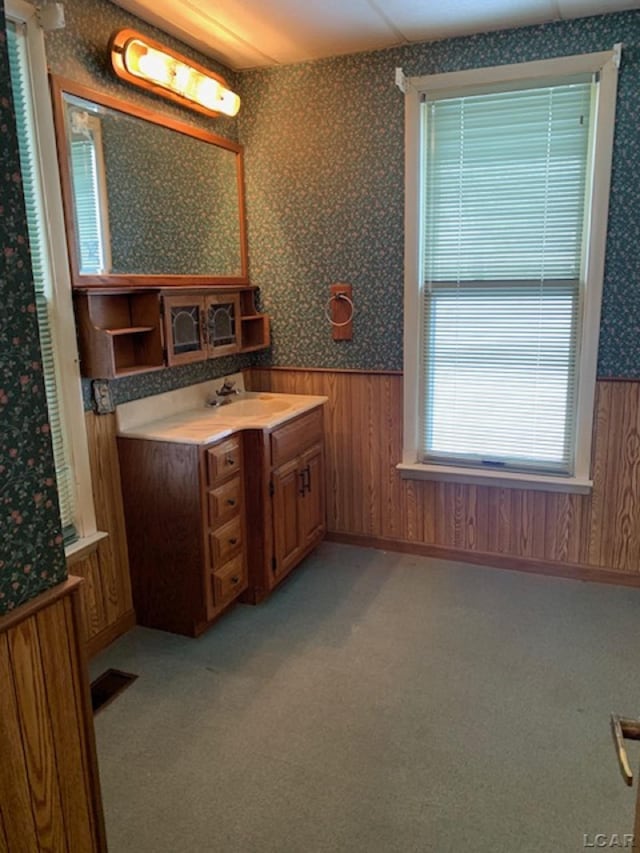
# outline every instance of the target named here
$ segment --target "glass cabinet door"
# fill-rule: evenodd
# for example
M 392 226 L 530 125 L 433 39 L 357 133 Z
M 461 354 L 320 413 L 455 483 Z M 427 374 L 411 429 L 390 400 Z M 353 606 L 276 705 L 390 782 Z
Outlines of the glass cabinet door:
M 164 325 L 167 354 L 167 362 L 169 366 L 194 362 L 239 351 L 241 344 L 241 333 L 240 298 L 238 294 L 217 294 L 205 296 L 186 295 L 163 295 Z
M 206 298 L 206 329 L 210 356 L 216 356 L 239 351 L 240 345 L 240 303 L 238 295 L 228 294 L 210 296 Z
M 167 361 L 169 365 L 183 364 L 205 359 L 208 355 L 205 324 L 205 298 L 196 296 L 164 296 L 164 312 L 165 334 L 167 353 Z

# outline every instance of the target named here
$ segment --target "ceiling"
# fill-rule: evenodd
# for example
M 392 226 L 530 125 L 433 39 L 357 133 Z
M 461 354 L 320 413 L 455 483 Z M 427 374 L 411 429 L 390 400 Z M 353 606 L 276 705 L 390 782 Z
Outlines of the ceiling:
M 112 0 L 118 5 L 235 70 L 294 63 L 331 56 L 494 30 L 640 8 L 640 0 L 321 0 L 185 0 Z

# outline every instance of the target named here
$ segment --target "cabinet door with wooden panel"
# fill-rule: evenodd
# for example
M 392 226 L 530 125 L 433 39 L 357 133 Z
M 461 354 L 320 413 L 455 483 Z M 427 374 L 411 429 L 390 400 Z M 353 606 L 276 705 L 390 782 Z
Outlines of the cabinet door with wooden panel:
M 305 548 L 312 546 L 324 535 L 326 529 L 325 516 L 324 471 L 324 453 L 322 444 L 318 443 L 304 453 L 300 459 L 300 476 L 303 490 L 300 502 L 301 535 L 302 545 Z
M 265 437 L 262 433 L 246 433 L 247 451 L 252 461 L 248 475 L 251 481 L 247 496 L 248 504 L 248 516 L 251 520 L 249 543 L 249 587 L 244 600 L 253 603 L 259 602 L 318 544 L 325 532 L 324 446 L 322 408 L 318 407 L 278 427 Z M 268 489 L 263 488 L 261 477 L 268 485 Z
M 296 458 L 276 469 L 272 474 L 273 492 L 273 531 L 274 553 L 273 568 L 274 574 L 284 575 L 302 558 L 303 546 L 301 535 L 301 497 L 304 493 L 302 474 Z

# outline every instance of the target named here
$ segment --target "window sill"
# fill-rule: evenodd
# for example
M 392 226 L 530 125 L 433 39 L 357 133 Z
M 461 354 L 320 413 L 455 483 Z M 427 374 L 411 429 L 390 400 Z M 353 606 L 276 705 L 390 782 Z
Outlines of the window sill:
M 99 531 L 79 539 L 65 547 L 65 555 L 68 568 L 97 550 L 99 542 L 108 537 L 108 533 Z
M 522 472 L 482 471 L 461 467 L 437 465 L 431 465 L 423 463 L 399 463 L 396 467 L 403 479 L 425 479 L 464 484 L 493 486 L 500 488 L 513 488 L 530 490 L 585 494 L 591 494 L 593 481 L 585 478 L 530 474 Z

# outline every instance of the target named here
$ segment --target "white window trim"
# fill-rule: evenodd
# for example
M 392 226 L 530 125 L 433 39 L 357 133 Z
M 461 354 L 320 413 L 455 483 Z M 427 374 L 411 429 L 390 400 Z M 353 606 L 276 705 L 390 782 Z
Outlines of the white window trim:
M 602 290 L 604 270 L 618 70 L 621 44 L 610 51 L 419 77 L 407 78 L 405 96 L 405 244 L 404 341 L 404 418 L 402 462 L 396 466 L 403 478 L 430 479 L 528 489 L 588 493 L 591 489 L 590 466 Z M 419 434 L 419 416 L 424 404 L 419 371 L 422 343 L 422 291 L 424 278 L 420 236 L 422 217 L 421 192 L 424 170 L 420 114 L 421 97 L 427 93 L 454 96 L 538 85 L 577 75 L 597 72 L 600 76 L 593 155 L 593 177 L 590 188 L 590 217 L 585 265 L 585 292 L 579 360 L 575 470 L 573 477 L 496 471 L 476 471 L 467 467 L 438 465 L 418 462 Z
M 31 94 L 36 121 L 36 141 L 44 199 L 43 198 L 53 282 L 52 307 L 52 334 L 54 342 L 61 408 L 64 412 L 64 425 L 68 440 L 70 463 L 74 474 L 75 496 L 75 524 L 80 543 L 74 543 L 68 548 L 75 549 L 86 539 L 93 540 L 97 531 L 91 479 L 88 444 L 83 403 L 67 248 L 53 117 L 49 86 L 44 36 L 38 21 L 36 8 L 23 0 L 5 0 L 5 16 L 25 24 L 32 86 Z

